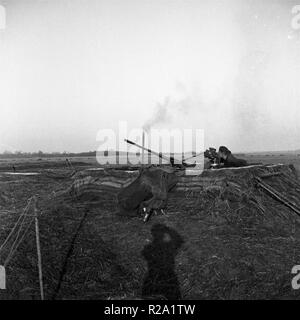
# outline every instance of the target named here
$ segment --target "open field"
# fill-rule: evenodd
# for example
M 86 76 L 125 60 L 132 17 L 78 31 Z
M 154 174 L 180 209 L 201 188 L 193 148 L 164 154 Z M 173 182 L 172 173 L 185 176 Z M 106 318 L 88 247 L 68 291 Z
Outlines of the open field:
M 300 263 L 300 218 L 287 208 L 283 210 L 276 200 L 270 198 L 261 191 L 253 191 L 264 210 L 259 210 L 256 205 L 250 208 L 241 199 L 226 195 L 224 199 L 213 189 L 199 193 L 171 192 L 165 215 L 154 216 L 145 225 L 141 218 L 117 217 L 116 192 L 103 192 L 102 196 L 76 199 L 65 196 L 56 196 L 72 185 L 73 180 L 64 158 L 48 159 L 0 160 L 0 245 L 2 244 L 31 196 L 37 195 L 38 201 L 43 268 L 46 299 L 91 299 L 136 298 L 147 295 L 147 285 L 156 281 L 148 274 L 153 266 L 158 263 L 163 276 L 171 274 L 173 278 L 165 283 L 166 289 L 163 298 L 208 299 L 300 299 L 300 292 L 291 288 L 291 268 Z M 31 224 L 24 239 L 7 266 L 7 290 L 0 290 L 0 299 L 39 299 L 39 290 L 34 228 Z M 300 156 L 296 154 L 267 154 L 248 154 L 243 157 L 250 162 L 293 164 L 300 174 Z M 72 164 L 76 170 L 97 167 L 95 158 L 72 158 Z M 169 229 L 174 245 L 168 246 L 155 241 L 155 231 L 163 233 Z M 39 173 L 38 175 L 11 175 L 13 162 L 18 172 Z M 300 206 L 300 189 L 292 194 L 295 202 Z M 7 253 L 0 257 L 0 265 Z
M 275 163 L 289 164 L 293 164 L 296 170 L 300 173 L 300 152 L 292 152 L 288 153 L 280 152 L 274 153 L 276 152 L 271 152 L 270 153 L 266 153 L 244 154 L 240 156 L 244 158 L 250 163 L 255 162 L 260 162 L 264 164 Z

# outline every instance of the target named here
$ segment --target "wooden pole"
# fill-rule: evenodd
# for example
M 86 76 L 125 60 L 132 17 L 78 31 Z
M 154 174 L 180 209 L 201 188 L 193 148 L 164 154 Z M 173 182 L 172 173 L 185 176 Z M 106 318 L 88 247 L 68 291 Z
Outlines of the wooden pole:
M 38 214 L 37 205 L 36 207 L 37 200 L 35 196 L 34 206 L 35 224 L 36 238 L 36 242 L 38 261 L 38 266 L 39 278 L 40 292 L 41 300 L 44 300 L 43 278 L 42 269 L 42 261 L 40 245 L 39 228 Z
M 256 177 L 256 181 L 257 180 L 260 187 L 261 187 L 275 198 L 282 203 L 288 207 L 292 210 L 298 215 L 300 216 L 300 209 L 296 207 L 296 205 L 292 203 L 284 197 L 281 193 L 274 189 L 270 186 L 262 181 L 259 177 Z
M 145 132 L 143 129 L 142 140 L 142 148 L 143 146 L 142 153 L 142 166 L 144 166 L 144 158 L 145 150 L 144 152 L 145 144 Z

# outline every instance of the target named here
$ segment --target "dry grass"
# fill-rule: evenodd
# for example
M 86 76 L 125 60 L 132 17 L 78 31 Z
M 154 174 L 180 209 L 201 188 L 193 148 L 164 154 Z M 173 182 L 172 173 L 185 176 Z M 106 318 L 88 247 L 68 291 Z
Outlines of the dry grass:
M 151 228 L 158 223 L 168 226 L 177 232 L 184 241 L 176 256 L 175 271 L 178 278 L 182 299 L 276 299 L 299 298 L 299 293 L 291 289 L 291 270 L 294 265 L 300 263 L 300 246 L 299 219 L 293 212 L 270 197 L 255 185 L 252 174 L 246 173 L 242 176 L 236 175 L 226 177 L 226 184 L 220 187 L 204 188 L 198 192 L 171 193 L 166 215 L 153 216 L 147 224 L 143 224 L 141 218 L 121 218 L 116 215 L 115 193 L 107 192 L 74 200 L 71 196 L 52 196 L 53 191 L 66 190 L 72 183 L 71 177 L 57 180 L 46 175 L 27 177 L 9 177 L 1 178 L 0 183 L 1 192 L 0 197 L 1 215 L 0 244 L 5 238 L 31 194 L 39 194 L 39 207 L 42 212 L 40 219 L 41 239 L 44 272 L 45 294 L 47 299 L 107 299 L 117 297 L 128 298 L 141 297 L 144 279 L 147 273 L 147 263 L 142 254 L 143 249 L 152 242 Z M 33 227 L 8 267 L 8 291 L 0 291 L 0 299 L 38 299 L 39 295 L 34 232 Z M 266 179 L 268 183 L 300 205 L 298 183 L 289 172 L 284 172 L 280 178 L 276 176 Z

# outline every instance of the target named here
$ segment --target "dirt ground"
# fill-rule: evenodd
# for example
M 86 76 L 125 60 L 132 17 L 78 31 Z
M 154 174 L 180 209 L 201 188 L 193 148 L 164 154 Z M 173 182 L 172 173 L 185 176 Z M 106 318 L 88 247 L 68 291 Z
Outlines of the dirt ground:
M 129 218 L 116 216 L 116 193 L 104 192 L 101 200 L 87 199 L 75 200 L 70 197 L 54 197 L 54 192 L 65 190 L 71 185 L 70 169 L 66 168 L 65 159 L 33 159 L 29 161 L 16 161 L 17 172 L 39 172 L 39 175 L 28 176 L 4 174 L 12 171 L 10 162 L 0 161 L 0 245 L 4 242 L 30 197 L 37 194 L 38 201 L 45 293 L 46 299 L 107 299 L 152 297 L 171 299 L 300 299 L 300 290 L 293 290 L 291 286 L 292 275 L 291 270 L 294 265 L 300 264 L 300 237 L 299 218 L 292 211 L 288 218 L 275 215 L 271 220 L 272 212 L 279 207 L 278 202 L 265 196 L 263 202 L 267 209 L 265 216 L 255 217 L 246 209 L 240 208 L 236 203 L 236 216 L 227 217 L 212 204 L 213 194 L 203 197 L 196 194 L 171 193 L 166 212 L 152 217 L 148 223 L 144 224 L 141 217 Z M 34 226 L 32 225 L 7 267 L 7 290 L 0 290 L 0 299 L 39 299 L 39 291 Z M 260 155 L 245 155 L 250 162 L 277 163 L 293 163 L 296 169 L 300 170 L 300 159 L 298 155 Z M 77 170 L 95 166 L 94 159 L 75 159 L 71 161 Z M 58 175 L 46 175 L 48 168 Z M 156 286 L 158 282 L 163 283 L 164 289 Z

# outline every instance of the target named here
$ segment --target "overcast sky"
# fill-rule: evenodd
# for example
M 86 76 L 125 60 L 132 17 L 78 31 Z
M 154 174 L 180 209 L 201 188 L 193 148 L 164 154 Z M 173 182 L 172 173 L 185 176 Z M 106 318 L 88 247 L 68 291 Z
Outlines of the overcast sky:
M 291 150 L 300 148 L 300 30 L 291 28 L 292 8 L 300 1 L 278 0 L 202 0 L 28 0 L 0 0 L 0 4 L 6 8 L 6 29 L 0 31 L 0 150 L 47 151 L 72 151 L 76 152 L 94 150 L 99 146 L 96 137 L 98 130 L 108 128 L 117 129 L 119 120 L 128 121 L 129 128 L 141 127 L 154 119 L 153 128 L 195 128 L 204 129 L 206 147 L 226 145 L 233 151 Z M 162 109 L 164 113 L 157 120 L 154 115 Z

